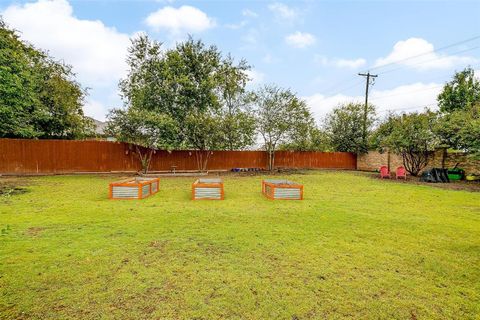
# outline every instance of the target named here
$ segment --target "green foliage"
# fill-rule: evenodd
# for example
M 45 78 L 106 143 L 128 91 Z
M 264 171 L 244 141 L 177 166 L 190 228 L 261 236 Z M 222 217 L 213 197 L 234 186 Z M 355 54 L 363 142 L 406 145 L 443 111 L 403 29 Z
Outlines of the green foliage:
M 375 132 L 373 137 L 374 145 L 381 151 L 387 149 L 396 153 L 402 156 L 404 166 L 407 171 L 414 176 L 417 176 L 423 168 L 427 165 L 428 161 L 429 153 L 435 149 L 438 145 L 438 140 L 433 130 L 436 119 L 436 114 L 429 111 L 422 113 L 414 113 L 398 115 L 392 114 L 381 124 Z
M 263 139 L 265 148 L 269 155 L 269 169 L 273 170 L 274 166 L 275 152 L 280 145 L 292 143 L 294 144 L 301 143 L 304 137 L 298 136 L 306 131 L 312 130 L 314 124 L 312 116 L 305 102 L 296 97 L 290 90 L 282 89 L 274 85 L 265 85 L 256 91 L 253 95 L 253 99 L 256 109 L 257 129 Z
M 364 153 L 368 151 L 368 141 L 376 118 L 375 107 L 371 105 L 368 106 L 367 115 L 367 121 L 366 125 L 367 131 L 367 143 L 363 138 L 363 131 L 364 113 L 365 109 L 364 104 L 356 103 L 347 103 L 337 107 L 326 117 L 324 125 L 326 131 L 330 139 L 330 142 L 333 150 L 343 152 Z
M 175 123 L 177 134 L 174 140 L 167 139 L 171 148 L 193 148 L 201 154 L 205 154 L 198 169 L 205 169 L 211 149 L 242 149 L 252 144 L 254 140 L 254 119 L 249 110 L 245 89 L 248 78 L 245 72 L 250 68 L 243 59 L 237 65 L 231 56 L 223 57 L 220 51 L 214 46 L 207 47 L 203 42 L 190 39 L 177 45 L 174 49 L 163 51 L 160 43 L 151 40 L 144 34 L 132 40 L 127 61 L 130 69 L 127 78 L 122 80 L 119 86 L 127 109 L 143 110 L 170 117 Z
M 75 80 L 71 67 L 63 63 L 55 61 L 45 53 L 20 40 L 16 32 L 10 29 L 0 19 L 0 137 L 19 138 L 46 138 L 69 139 L 82 138 L 93 133 L 93 122 L 84 116 L 82 108 L 86 92 Z
M 442 92 L 438 97 L 438 101 L 441 113 L 435 129 L 443 147 L 457 149 L 466 151 L 476 158 L 480 158 L 480 81 L 475 78 L 474 70 L 471 67 L 456 73 L 452 81 L 446 84 Z
M 455 110 L 449 113 L 442 114 L 439 118 L 434 130 L 440 139 L 441 146 L 469 152 L 474 157 L 480 157 L 480 103 L 479 103 L 464 110 Z
M 250 67 L 245 60 L 241 60 L 236 66 L 232 57 L 229 54 L 221 63 L 217 76 L 217 81 L 219 85 L 217 89 L 219 100 L 221 107 L 219 120 L 221 124 L 220 130 L 224 137 L 221 149 L 232 150 L 240 150 L 252 145 L 255 141 L 255 118 L 250 108 L 251 96 L 246 92 L 245 87 L 249 79 L 248 78 L 246 72 Z
M 480 81 L 475 78 L 474 70 L 471 68 L 467 68 L 462 71 L 455 73 L 453 80 L 449 82 L 444 86 L 443 90 L 439 95 L 437 99 L 441 112 L 448 113 L 460 110 L 466 110 L 470 108 L 475 104 L 480 102 Z
M 167 115 L 145 110 L 139 110 L 135 108 L 131 108 L 127 110 L 117 109 L 110 112 L 108 117 L 109 119 L 105 132 L 110 136 L 114 137 L 118 140 L 136 145 L 136 151 L 142 164 L 142 170 L 146 173 L 148 169 L 152 155 L 154 149 L 164 149 L 169 150 L 174 146 L 177 140 L 178 132 L 178 127 L 176 121 Z

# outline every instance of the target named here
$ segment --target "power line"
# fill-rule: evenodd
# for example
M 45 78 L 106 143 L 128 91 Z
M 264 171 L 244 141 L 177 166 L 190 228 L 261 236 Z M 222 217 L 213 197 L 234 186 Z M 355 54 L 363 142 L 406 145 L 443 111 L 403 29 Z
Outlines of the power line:
M 479 39 L 480 39 L 480 35 L 478 35 L 473 37 L 451 44 L 426 52 L 412 56 L 402 59 L 398 60 L 388 63 L 387 64 L 369 68 L 370 71 L 375 70 L 386 67 L 387 66 L 396 64 L 426 55 L 434 53 L 440 51 L 463 44 L 469 42 Z
M 445 85 L 443 84 L 440 84 L 427 88 L 418 89 L 404 92 L 389 95 L 378 97 L 380 98 L 372 98 L 371 101 L 375 101 L 382 100 L 386 98 L 403 95 L 410 93 L 425 91 L 436 89 L 441 87 Z
M 436 58 L 423 61 L 416 63 L 411 64 L 402 66 L 393 69 L 387 70 L 379 73 L 377 74 L 383 75 L 387 73 L 393 72 L 404 68 L 414 66 L 423 64 L 434 61 L 444 59 L 447 57 L 441 56 L 440 57 L 436 57 Z M 480 46 L 476 46 L 476 47 L 469 48 L 454 52 L 451 54 L 456 54 L 465 52 L 470 51 L 476 50 L 476 49 L 480 48 Z
M 427 104 L 423 105 L 410 107 L 402 108 L 391 109 L 379 111 L 378 113 L 385 113 L 399 111 L 406 111 L 416 109 L 425 108 L 436 104 L 436 102 L 434 102 Z
M 376 101 L 395 96 L 398 96 L 410 93 L 425 91 L 432 90 L 441 87 L 445 85 L 445 83 L 440 83 L 442 84 L 437 84 L 434 86 L 427 88 L 417 89 L 399 93 L 387 95 L 388 96 L 383 96 L 376 98 L 372 98 L 371 101 Z M 445 77 L 452 76 L 452 73 L 447 73 L 449 74 L 444 74 L 440 76 L 431 77 L 423 81 L 432 81 L 440 79 L 444 79 Z M 480 64 L 476 65 L 473 65 L 470 67 L 475 68 L 480 66 Z

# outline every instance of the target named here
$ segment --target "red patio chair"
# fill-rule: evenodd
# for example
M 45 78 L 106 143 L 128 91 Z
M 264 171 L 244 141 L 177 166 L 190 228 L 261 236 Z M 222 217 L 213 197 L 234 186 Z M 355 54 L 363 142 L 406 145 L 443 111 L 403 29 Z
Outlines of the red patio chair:
M 380 169 L 380 178 L 382 179 L 386 178 L 390 178 L 390 173 L 387 166 L 381 166 Z
M 396 179 L 398 179 L 402 178 L 406 180 L 407 178 L 407 173 L 404 167 L 402 166 L 401 166 L 396 169 Z

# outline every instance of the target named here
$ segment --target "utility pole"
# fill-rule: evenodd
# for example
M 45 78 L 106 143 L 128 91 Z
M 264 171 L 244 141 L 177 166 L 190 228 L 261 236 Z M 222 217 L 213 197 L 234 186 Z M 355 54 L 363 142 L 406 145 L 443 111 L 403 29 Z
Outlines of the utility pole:
M 375 78 L 379 76 L 378 75 L 374 75 L 369 72 L 365 73 L 360 73 L 357 75 L 361 76 L 366 77 L 366 81 L 365 100 L 364 112 L 363 123 L 363 127 L 362 136 L 364 144 L 364 146 L 367 146 L 367 126 L 368 106 L 368 98 L 370 82 L 371 78 Z

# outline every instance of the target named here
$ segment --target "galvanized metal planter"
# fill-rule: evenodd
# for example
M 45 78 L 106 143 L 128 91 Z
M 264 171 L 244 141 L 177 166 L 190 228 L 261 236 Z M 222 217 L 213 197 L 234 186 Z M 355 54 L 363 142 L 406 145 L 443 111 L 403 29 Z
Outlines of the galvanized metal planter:
M 109 188 L 109 199 L 124 199 L 128 200 L 137 199 L 143 199 L 158 192 L 159 188 L 159 178 L 136 177 L 116 182 L 110 183 Z
M 291 181 L 285 180 L 277 180 L 269 179 L 267 180 L 262 180 L 262 193 L 268 198 L 274 200 L 303 200 L 303 185 L 298 184 Z
M 203 178 L 201 179 L 197 179 L 192 185 L 192 200 L 224 200 L 224 188 L 222 179 L 213 179 Z

